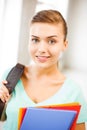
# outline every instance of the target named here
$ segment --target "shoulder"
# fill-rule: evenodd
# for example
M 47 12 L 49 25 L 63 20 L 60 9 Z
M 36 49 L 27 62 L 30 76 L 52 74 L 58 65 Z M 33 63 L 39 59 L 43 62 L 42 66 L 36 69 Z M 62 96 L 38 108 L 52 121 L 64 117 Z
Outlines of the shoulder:
M 78 121 L 76 122 L 80 123 L 85 122 L 87 121 L 87 115 L 86 117 L 87 111 L 87 103 L 82 90 L 81 86 L 76 82 L 72 79 L 68 78 L 66 81 L 66 84 L 67 88 L 66 86 L 67 92 L 69 95 L 69 101 L 78 102 L 79 102 L 79 103 L 81 106 L 80 115 L 79 113 Z
M 65 84 L 68 88 L 69 89 L 74 90 L 78 92 L 79 91 L 81 91 L 81 86 L 76 82 L 72 79 L 71 78 L 67 78 L 65 82 Z
M 77 101 L 75 102 L 81 102 L 79 101 L 83 100 L 84 94 L 83 94 L 81 86 L 76 82 L 74 80 L 70 78 L 69 78 L 65 81 L 64 90 L 67 94 L 69 97 L 69 99 L 75 101 L 73 102 Z

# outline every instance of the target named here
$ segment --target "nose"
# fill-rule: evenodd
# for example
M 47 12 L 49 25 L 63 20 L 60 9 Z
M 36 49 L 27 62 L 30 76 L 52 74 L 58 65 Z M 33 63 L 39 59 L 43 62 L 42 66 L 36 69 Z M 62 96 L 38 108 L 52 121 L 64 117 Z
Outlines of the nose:
M 38 50 L 40 53 L 45 53 L 47 49 L 47 46 L 45 42 L 43 41 L 39 43 Z

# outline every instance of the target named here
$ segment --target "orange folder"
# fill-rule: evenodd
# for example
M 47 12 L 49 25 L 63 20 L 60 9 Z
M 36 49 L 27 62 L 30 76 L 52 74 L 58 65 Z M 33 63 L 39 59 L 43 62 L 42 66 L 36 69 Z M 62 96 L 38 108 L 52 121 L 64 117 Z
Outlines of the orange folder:
M 19 116 L 18 121 L 18 130 L 20 130 L 21 125 L 26 112 L 27 108 L 20 108 L 19 110 L 19 114 L 18 118 Z
M 78 104 L 80 103 L 70 103 L 66 104 L 58 104 L 52 105 L 42 106 L 38 106 L 38 108 L 44 108 L 49 109 L 53 109 L 60 110 L 58 109 L 63 110 L 74 110 L 78 113 L 77 114 L 70 129 L 70 130 L 74 130 L 75 128 L 77 119 L 80 111 L 81 105 Z M 19 113 L 18 127 L 18 130 L 20 130 L 21 125 L 24 117 L 26 113 L 27 108 L 20 108 Z

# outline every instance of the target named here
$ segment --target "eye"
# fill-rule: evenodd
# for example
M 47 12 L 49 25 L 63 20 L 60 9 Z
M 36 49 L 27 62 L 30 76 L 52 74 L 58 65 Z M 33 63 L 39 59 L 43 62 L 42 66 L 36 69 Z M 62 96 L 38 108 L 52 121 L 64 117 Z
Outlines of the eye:
M 56 41 L 52 39 L 53 40 L 49 40 L 48 43 L 51 44 L 55 44 L 56 42 Z
M 40 41 L 36 38 L 33 38 L 31 39 L 32 43 L 38 43 Z

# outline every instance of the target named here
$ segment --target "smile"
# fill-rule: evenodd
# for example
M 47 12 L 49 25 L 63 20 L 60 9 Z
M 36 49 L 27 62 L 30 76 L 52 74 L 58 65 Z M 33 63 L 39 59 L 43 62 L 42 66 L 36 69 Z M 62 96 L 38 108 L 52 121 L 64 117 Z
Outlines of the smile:
M 36 56 L 36 57 L 39 62 L 43 62 L 42 63 L 47 61 L 48 59 L 49 58 L 51 57 L 47 56 Z

